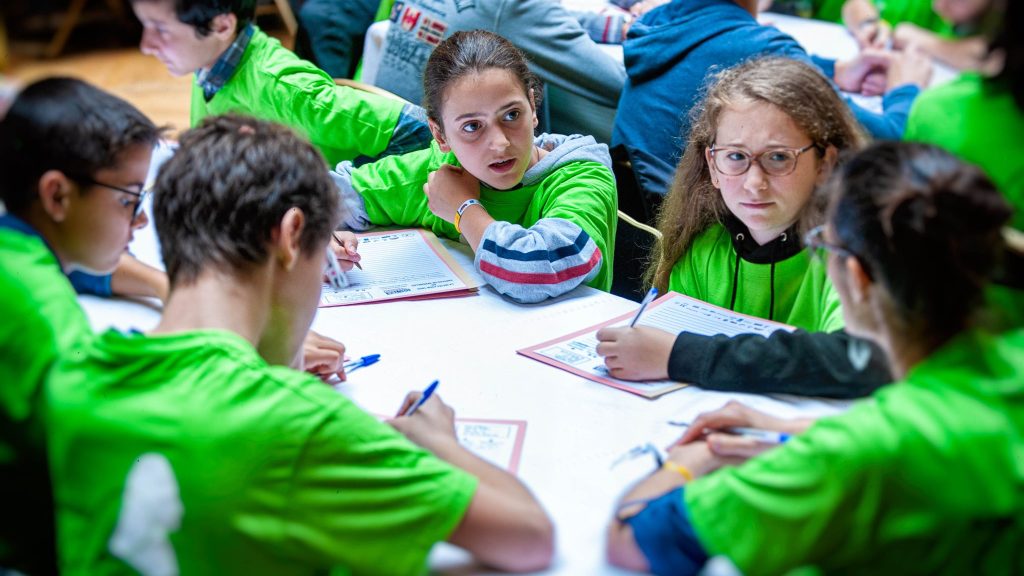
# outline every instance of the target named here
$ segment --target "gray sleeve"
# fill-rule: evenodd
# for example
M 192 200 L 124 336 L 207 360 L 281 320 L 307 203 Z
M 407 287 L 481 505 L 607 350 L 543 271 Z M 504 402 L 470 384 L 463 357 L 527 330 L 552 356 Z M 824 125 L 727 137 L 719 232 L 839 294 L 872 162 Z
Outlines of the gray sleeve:
M 337 165 L 330 175 L 338 190 L 340 203 L 341 219 L 339 227 L 355 231 L 361 231 L 366 230 L 373 226 L 368 217 L 363 199 L 353 186 L 351 178 L 352 172 L 355 168 L 351 161 L 343 161 Z
M 563 294 L 594 278 L 601 268 L 602 254 L 593 239 L 577 224 L 561 218 L 543 218 L 529 228 L 503 221 L 495 221 L 487 227 L 476 252 L 474 264 L 488 283 L 500 293 L 518 302 L 533 303 Z
M 533 68 L 544 81 L 607 107 L 616 108 L 626 76 L 624 65 L 605 53 L 593 42 L 577 19 L 558 3 L 551 0 L 507 0 L 500 3 L 494 26 L 495 32 L 507 38 L 527 54 Z

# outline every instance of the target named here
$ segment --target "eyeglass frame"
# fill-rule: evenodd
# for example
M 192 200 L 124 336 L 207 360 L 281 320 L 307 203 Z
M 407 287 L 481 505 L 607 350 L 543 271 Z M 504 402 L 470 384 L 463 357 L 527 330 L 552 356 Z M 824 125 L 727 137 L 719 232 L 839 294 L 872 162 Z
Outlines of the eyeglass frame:
M 707 149 L 711 156 L 713 164 L 716 170 L 727 176 L 741 176 L 747 173 L 755 162 L 766 175 L 780 177 L 788 176 L 794 172 L 798 163 L 800 156 L 804 153 L 813 148 L 821 150 L 824 149 L 814 141 L 809 144 L 801 148 L 776 147 L 766 150 L 755 156 L 737 147 L 733 147 L 729 146 L 718 148 L 713 144 Z M 733 150 L 743 153 L 747 158 L 747 165 L 745 169 L 738 173 L 732 174 L 721 169 L 718 163 L 718 157 L 716 151 Z M 794 153 L 793 164 L 790 170 L 784 173 L 774 173 L 767 170 L 761 160 L 764 155 L 781 151 Z
M 102 187 L 133 196 L 138 198 L 133 208 L 132 216 L 130 221 L 133 222 L 137 219 L 142 211 L 143 204 L 148 196 L 151 194 L 152 188 L 145 188 L 137 192 L 121 187 L 100 182 L 90 177 L 73 177 L 73 179 L 83 184 Z

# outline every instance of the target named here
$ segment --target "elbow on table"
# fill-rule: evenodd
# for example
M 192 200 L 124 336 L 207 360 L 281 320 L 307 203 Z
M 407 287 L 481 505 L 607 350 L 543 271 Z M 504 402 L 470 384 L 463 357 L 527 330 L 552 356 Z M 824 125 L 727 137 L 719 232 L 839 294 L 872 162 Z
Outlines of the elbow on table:
M 613 519 L 609 525 L 606 537 L 606 559 L 609 564 L 617 567 L 636 572 L 649 572 L 650 568 L 646 559 L 636 543 L 632 533 L 632 529 L 627 525 Z
M 499 551 L 495 549 L 492 557 L 481 559 L 491 566 L 509 572 L 534 572 L 546 569 L 551 565 L 554 556 L 555 540 L 554 526 L 542 509 L 538 506 L 536 511 L 531 514 L 529 518 L 523 518 L 520 522 L 514 542 L 506 541 Z

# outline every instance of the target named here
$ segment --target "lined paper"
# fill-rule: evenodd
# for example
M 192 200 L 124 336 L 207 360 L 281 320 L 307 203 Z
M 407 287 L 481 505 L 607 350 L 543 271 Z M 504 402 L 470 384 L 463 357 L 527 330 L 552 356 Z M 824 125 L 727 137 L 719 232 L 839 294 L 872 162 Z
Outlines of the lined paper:
M 476 289 L 469 277 L 455 262 L 433 234 L 427 230 L 411 229 L 358 235 L 362 270 L 354 268 L 346 273 L 349 285 L 343 288 L 336 288 L 325 282 L 321 293 L 320 306 L 336 306 L 423 296 L 452 292 L 462 295 Z
M 596 332 L 606 326 L 627 326 L 636 312 L 625 314 L 602 323 L 545 343 L 519 350 L 520 354 L 604 384 L 650 398 L 654 398 L 681 388 L 687 384 L 670 381 L 631 382 L 610 377 L 603 360 L 596 352 L 597 343 Z M 671 292 L 651 303 L 636 325 L 656 328 L 672 334 L 677 334 L 683 331 L 711 336 L 721 334 L 728 336 L 751 333 L 767 336 L 779 329 L 794 330 L 791 326 L 733 312 L 674 292 Z

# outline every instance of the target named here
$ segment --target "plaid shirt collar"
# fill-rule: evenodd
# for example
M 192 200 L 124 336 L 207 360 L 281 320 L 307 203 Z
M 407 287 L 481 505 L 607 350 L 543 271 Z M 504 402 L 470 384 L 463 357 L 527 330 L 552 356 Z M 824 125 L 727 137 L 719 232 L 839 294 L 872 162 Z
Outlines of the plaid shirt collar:
M 254 33 L 254 26 L 250 23 L 241 31 L 233 42 L 221 55 L 209 70 L 201 69 L 196 72 L 195 80 L 197 85 L 201 87 L 206 101 L 209 102 L 220 89 L 224 86 L 234 73 Z

